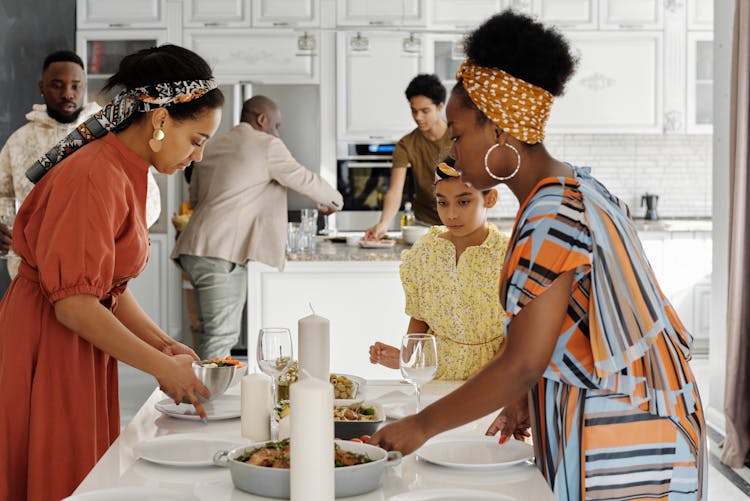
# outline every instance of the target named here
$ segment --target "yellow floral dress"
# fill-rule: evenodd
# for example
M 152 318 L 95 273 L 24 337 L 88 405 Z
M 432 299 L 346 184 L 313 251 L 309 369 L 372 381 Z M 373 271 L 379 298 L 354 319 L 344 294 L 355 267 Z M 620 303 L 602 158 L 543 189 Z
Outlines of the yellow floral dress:
M 437 339 L 438 363 L 437 379 L 464 380 L 489 361 L 501 347 L 505 337 L 503 325 L 505 318 L 504 312 L 499 300 L 499 281 L 509 239 L 493 225 L 488 223 L 489 234 L 481 245 L 467 248 L 456 263 L 456 249 L 452 242 L 439 236 L 448 230 L 443 226 L 434 226 L 409 249 L 402 252 L 400 274 L 406 298 L 406 314 L 427 324 Z

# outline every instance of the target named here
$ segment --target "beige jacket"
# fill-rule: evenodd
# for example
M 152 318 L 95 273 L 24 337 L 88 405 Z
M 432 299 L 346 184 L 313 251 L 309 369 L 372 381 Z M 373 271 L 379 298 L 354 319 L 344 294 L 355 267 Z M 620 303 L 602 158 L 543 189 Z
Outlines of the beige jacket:
M 0 197 L 15 197 L 20 205 L 34 186 L 25 176 L 26 170 L 60 140 L 91 115 L 102 109 L 95 101 L 84 105 L 76 121 L 66 124 L 58 122 L 47 114 L 46 106 L 42 104 L 33 104 L 32 109 L 26 116 L 29 122 L 18 129 L 10 136 L 0 152 Z M 146 220 L 149 227 L 159 218 L 161 208 L 160 192 L 153 176 L 149 171 L 146 210 Z M 8 261 L 8 270 L 11 278 L 16 276 L 20 258 L 11 257 Z
M 343 196 L 317 175 L 298 163 L 280 139 L 254 129 L 248 123 L 240 123 L 228 132 L 208 142 L 202 162 L 196 164 L 191 177 L 190 190 L 191 203 L 194 208 L 190 221 L 177 239 L 171 258 L 177 259 L 180 254 L 220 258 L 243 265 L 248 261 L 257 261 L 282 270 L 285 260 L 287 213 L 287 188 L 292 189 L 310 198 L 316 202 L 342 209 Z

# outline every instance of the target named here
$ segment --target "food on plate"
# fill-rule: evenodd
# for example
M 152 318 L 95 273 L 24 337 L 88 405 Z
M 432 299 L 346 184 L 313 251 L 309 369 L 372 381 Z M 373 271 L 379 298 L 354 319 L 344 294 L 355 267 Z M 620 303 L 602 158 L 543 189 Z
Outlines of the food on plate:
M 372 421 L 376 419 L 375 411 L 374 407 L 369 406 L 365 406 L 360 403 L 354 403 L 346 406 L 334 406 L 334 410 L 333 414 L 334 420 L 341 421 Z
M 214 367 L 218 367 L 233 366 L 239 368 L 244 366 L 241 361 L 234 359 L 228 356 L 224 358 L 213 358 L 209 360 L 202 360 L 198 362 L 193 362 L 196 364 L 207 368 Z
M 339 399 L 350 399 L 355 397 L 356 391 L 356 385 L 351 379 L 343 375 L 337 374 L 331 374 L 329 379 L 334 388 L 334 398 Z M 289 399 L 289 386 L 298 380 L 298 361 L 293 361 L 289 368 L 279 376 L 277 381 L 278 385 L 277 397 L 278 403 Z
M 261 447 L 256 448 L 246 452 L 236 458 L 238 461 L 257 466 L 276 468 L 290 468 L 290 441 L 287 439 L 275 442 L 267 442 Z M 336 467 L 342 467 L 368 463 L 372 461 L 367 455 L 354 453 L 340 449 L 338 445 L 334 444 L 334 462 Z

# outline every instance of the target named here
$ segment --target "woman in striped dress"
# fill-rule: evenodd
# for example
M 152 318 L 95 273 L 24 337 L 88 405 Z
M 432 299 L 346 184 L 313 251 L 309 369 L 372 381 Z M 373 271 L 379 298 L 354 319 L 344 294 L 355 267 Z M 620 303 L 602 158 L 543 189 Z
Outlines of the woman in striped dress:
M 505 407 L 487 433 L 520 436 L 531 424 L 538 465 L 559 500 L 705 499 L 707 458 L 703 412 L 695 380 L 688 364 L 692 340 L 654 278 L 626 206 L 590 175 L 589 168 L 577 168 L 553 158 L 543 146 L 544 129 L 554 96 L 559 96 L 576 65 L 564 37 L 523 15 L 507 11 L 488 20 L 466 39 L 467 60 L 461 67 L 446 111 L 454 143 L 451 153 L 463 180 L 482 190 L 504 182 L 521 203 L 501 276 L 500 300 L 506 312 L 506 350 L 455 391 L 417 414 L 381 429 L 371 442 L 409 454 L 431 436 Z

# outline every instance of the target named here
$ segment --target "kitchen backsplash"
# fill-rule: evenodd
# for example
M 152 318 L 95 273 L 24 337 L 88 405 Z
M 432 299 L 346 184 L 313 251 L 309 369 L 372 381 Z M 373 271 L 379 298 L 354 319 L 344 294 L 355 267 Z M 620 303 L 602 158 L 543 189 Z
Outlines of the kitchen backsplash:
M 644 217 L 645 207 L 640 207 L 641 196 L 647 192 L 659 195 L 658 213 L 661 218 L 710 218 L 712 199 L 712 135 L 593 135 L 571 134 L 567 135 L 549 135 L 545 140 L 546 147 L 554 157 L 578 166 L 590 166 L 594 176 L 604 184 L 610 191 L 628 204 L 634 217 Z M 518 206 L 516 199 L 504 185 L 500 190 L 500 201 L 490 213 L 491 218 L 511 218 L 515 216 Z

